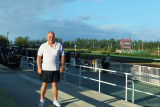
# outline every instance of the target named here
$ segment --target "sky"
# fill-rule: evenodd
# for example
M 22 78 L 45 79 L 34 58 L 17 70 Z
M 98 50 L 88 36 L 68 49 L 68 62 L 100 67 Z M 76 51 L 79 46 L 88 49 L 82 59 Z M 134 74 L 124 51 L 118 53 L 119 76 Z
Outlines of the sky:
M 29 35 L 29 39 L 32 40 L 41 39 L 45 37 L 48 31 L 53 31 L 58 38 L 62 38 L 63 41 L 68 40 L 75 40 L 76 38 L 101 39 L 109 39 L 113 38 L 117 40 L 124 38 L 128 39 L 129 37 L 133 40 L 156 41 L 160 39 L 160 0 L 0 0 L 0 35 L 7 35 L 7 32 L 9 32 L 8 37 L 10 41 L 13 41 L 19 36 L 25 37 Z

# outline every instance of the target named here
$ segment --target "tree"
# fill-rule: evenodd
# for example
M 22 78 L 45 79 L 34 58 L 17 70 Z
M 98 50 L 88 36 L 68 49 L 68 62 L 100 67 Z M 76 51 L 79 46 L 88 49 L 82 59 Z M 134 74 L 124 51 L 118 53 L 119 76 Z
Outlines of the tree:
M 62 39 L 60 38 L 55 38 L 55 42 L 56 41 L 62 44 Z
M 69 48 L 70 46 L 70 41 L 64 41 L 63 44 L 64 49 L 65 48 Z
M 9 43 L 9 41 L 5 36 L 1 35 L 0 36 L 0 46 L 5 47 L 7 47 Z
M 28 36 L 26 37 L 18 37 L 16 38 L 14 44 L 17 46 L 21 46 L 19 47 L 25 46 L 23 47 L 28 47 Z

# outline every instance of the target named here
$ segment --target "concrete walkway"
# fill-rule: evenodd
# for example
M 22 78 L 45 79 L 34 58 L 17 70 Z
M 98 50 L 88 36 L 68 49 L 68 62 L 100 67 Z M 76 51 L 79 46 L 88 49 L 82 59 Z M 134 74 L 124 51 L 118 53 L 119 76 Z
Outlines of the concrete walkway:
M 15 99 L 16 102 L 20 104 L 21 107 L 37 107 L 37 103 L 39 102 L 40 90 L 41 82 L 38 80 L 34 79 L 29 76 L 26 75 L 21 71 L 12 70 L 2 65 L 0 65 L 0 87 L 2 87 L 11 97 Z M 62 81 L 58 84 L 59 91 L 59 95 L 58 97 L 61 102 L 62 107 L 139 107 L 139 106 L 116 98 L 105 94 L 99 93 L 95 91 L 87 89 L 81 87 L 81 88 L 66 82 Z M 45 107 L 54 107 L 52 103 L 53 97 L 51 85 L 50 84 L 47 88 L 47 90 L 45 98 Z

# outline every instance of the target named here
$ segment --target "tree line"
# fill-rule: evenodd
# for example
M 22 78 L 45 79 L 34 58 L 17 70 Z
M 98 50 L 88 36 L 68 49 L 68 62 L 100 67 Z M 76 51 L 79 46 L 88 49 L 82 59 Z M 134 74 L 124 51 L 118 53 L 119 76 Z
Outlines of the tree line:
M 90 39 L 78 38 L 74 40 L 70 40 L 62 41 L 62 39 L 60 38 L 55 38 L 56 41 L 60 42 L 63 46 L 64 48 L 73 49 L 74 49 L 75 43 L 77 47 L 79 49 L 98 50 L 109 51 L 115 51 L 116 49 L 120 49 L 120 40 L 113 39 L 113 38 L 108 40 L 106 39 L 100 39 L 102 40 L 94 39 Z M 24 37 L 22 37 L 20 36 L 15 39 L 14 43 L 10 42 L 9 41 L 6 37 L 7 36 L 0 35 L 0 46 L 1 46 L 5 47 L 10 45 L 14 45 L 22 47 L 31 47 L 38 48 L 42 43 L 46 42 L 46 38 L 34 40 L 31 40 L 28 36 Z M 144 51 L 146 50 L 150 52 L 158 51 L 157 50 L 158 46 L 160 46 L 160 41 L 144 41 L 142 44 L 142 40 L 135 40 L 131 42 L 131 46 L 132 50 L 142 50 L 142 46 Z
M 73 48 L 75 45 L 76 44 L 78 48 L 83 49 L 99 50 L 113 50 L 120 49 L 120 40 L 113 39 L 113 38 L 108 40 L 104 39 L 99 40 L 97 39 L 85 39 L 77 38 L 76 40 L 72 40 L 64 41 L 63 43 L 63 47 L 66 48 Z M 131 49 L 134 50 L 141 51 L 142 49 L 143 46 L 143 50 L 152 51 L 156 50 L 156 52 L 159 45 L 160 47 L 160 41 L 151 41 L 133 40 L 135 41 L 131 41 Z

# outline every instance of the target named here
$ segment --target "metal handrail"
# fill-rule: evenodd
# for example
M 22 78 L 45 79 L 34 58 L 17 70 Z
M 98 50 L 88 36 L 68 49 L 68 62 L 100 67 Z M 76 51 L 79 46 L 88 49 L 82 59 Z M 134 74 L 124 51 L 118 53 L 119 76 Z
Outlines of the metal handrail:
M 65 63 L 65 67 L 66 69 L 64 73 L 64 81 L 66 81 L 66 79 L 67 75 L 65 74 L 68 74 L 76 76 L 80 77 L 79 78 L 79 86 L 81 86 L 81 78 L 89 79 L 95 81 L 99 82 L 99 85 L 98 92 L 101 92 L 101 83 L 107 84 L 110 85 L 119 87 L 124 88 L 125 88 L 125 97 L 126 95 L 125 99 L 127 102 L 127 97 L 126 93 L 127 95 L 127 90 L 132 90 L 132 101 L 134 104 L 134 94 L 135 90 L 137 92 L 143 93 L 148 95 L 157 96 L 155 97 L 160 97 L 160 95 L 156 95 L 152 93 L 142 91 L 134 89 L 134 82 L 130 80 L 128 80 L 128 76 L 130 75 L 131 76 L 138 76 L 150 78 L 156 79 L 160 79 L 159 78 L 151 77 L 149 77 L 141 75 L 137 75 L 129 73 L 123 73 L 125 72 L 111 70 L 99 68 L 92 67 L 81 65 L 72 64 L 68 63 Z M 101 72 L 102 70 L 108 72 L 123 74 L 126 76 L 126 85 L 127 85 L 126 87 L 116 84 L 110 83 L 105 81 L 101 81 Z M 94 69 L 99 71 L 99 78 L 98 80 L 93 78 L 85 77 L 87 76 L 82 76 L 81 71 L 83 70 L 81 69 L 82 67 L 85 68 L 94 68 Z M 71 73 L 67 72 L 67 68 L 66 65 L 68 64 L 74 66 L 78 66 L 80 67 L 79 72 L 79 74 L 78 75 L 76 74 Z M 128 82 L 132 82 L 132 88 L 128 88 Z M 26 57 L 25 55 L 24 57 Z
M 28 66 L 29 64 L 33 66 L 32 70 L 34 71 L 35 69 L 34 70 L 35 64 L 36 60 L 35 62 L 34 57 L 22 56 L 22 64 L 26 63 L 27 64 L 27 68 L 28 70 Z M 32 62 L 34 63 L 29 63 L 29 61 L 27 60 L 32 59 Z M 24 61 L 24 59 L 25 57 L 27 61 Z
M 132 83 L 132 103 L 134 103 L 134 82 L 132 80 L 128 80 L 127 83 L 127 85 L 129 81 L 130 82 Z M 128 87 L 126 87 L 126 98 L 125 101 L 127 101 L 128 96 L 127 95 L 128 95 L 127 91 Z
M 116 71 L 105 69 L 91 67 L 80 65 L 78 65 L 67 63 L 65 64 L 65 68 L 67 64 L 75 66 L 79 66 L 81 69 L 81 67 L 88 68 L 93 68 L 97 70 L 99 69 L 99 80 L 93 78 L 85 77 L 87 76 L 82 76 L 80 72 L 82 70 L 79 70 L 79 75 L 67 72 L 64 72 L 69 74 L 72 75 L 80 77 L 79 78 L 79 86 L 81 86 L 81 78 L 83 78 L 99 82 L 99 87 L 98 92 L 102 92 L 100 91 L 101 85 L 100 84 L 102 83 L 114 86 L 120 87 L 125 89 L 125 97 L 126 95 L 125 99 L 127 102 L 126 98 L 127 100 L 127 90 L 132 90 L 132 101 L 134 104 L 134 94 L 135 90 L 137 92 L 143 93 L 149 95 L 155 96 L 156 97 L 160 97 L 160 95 L 156 95 L 152 93 L 142 91 L 134 89 L 134 82 L 130 80 L 128 80 L 128 76 L 130 75 L 131 76 L 134 74 L 128 73 L 127 73 Z M 105 81 L 101 81 L 101 77 L 100 74 L 101 70 L 109 72 L 118 73 L 126 75 L 126 83 L 131 82 L 132 82 L 132 88 L 128 88 L 128 86 L 124 86 L 126 87 L 116 84 L 110 83 Z M 157 79 L 156 77 L 155 79 Z
M 151 84 L 158 86 L 160 86 L 160 81 L 159 83 L 160 78 L 160 74 L 159 76 L 158 73 L 160 70 L 160 68 L 152 67 L 147 66 L 137 65 L 128 64 L 125 63 L 115 62 L 121 65 L 117 66 L 115 66 L 111 67 L 113 66 L 109 67 L 112 68 L 115 70 L 119 70 L 120 68 L 120 71 L 127 72 L 131 72 L 131 73 L 135 72 L 136 73 L 131 75 L 134 77 L 134 76 L 138 76 L 140 78 L 135 78 L 138 80 L 146 83 Z M 153 71 L 153 70 L 157 70 L 155 72 L 158 72 L 155 74 L 152 73 L 154 72 L 149 73 L 150 72 L 147 73 L 143 72 L 145 69 Z M 148 81 L 142 78 L 148 78 L 149 80 L 153 79 L 157 79 L 155 81 L 157 82 L 149 81 Z M 123 64 L 127 65 L 127 69 L 125 66 L 126 69 L 123 69 L 122 66 Z M 130 66 L 130 65 L 133 67 L 131 69 Z M 128 69 L 129 67 L 130 69 L 130 70 Z M 136 68 L 135 70 L 133 69 Z

